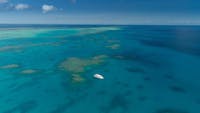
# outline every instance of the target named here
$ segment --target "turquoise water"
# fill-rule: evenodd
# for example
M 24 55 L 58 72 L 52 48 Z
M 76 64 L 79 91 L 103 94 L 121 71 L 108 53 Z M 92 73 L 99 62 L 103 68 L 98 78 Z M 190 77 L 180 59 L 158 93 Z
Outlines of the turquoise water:
M 0 113 L 200 113 L 200 45 L 200 27 L 190 26 L 64 26 L 16 25 L 1 25 L 0 32 Z M 96 79 L 92 76 L 97 73 L 104 75 L 105 79 L 101 80 Z

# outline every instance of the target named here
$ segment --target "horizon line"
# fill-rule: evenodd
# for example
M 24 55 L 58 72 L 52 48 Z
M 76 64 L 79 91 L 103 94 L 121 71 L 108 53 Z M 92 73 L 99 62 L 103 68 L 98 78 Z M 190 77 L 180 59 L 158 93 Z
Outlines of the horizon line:
M 84 24 L 79 24 L 81 23 L 77 24 L 63 23 L 64 24 L 60 23 L 50 23 L 52 24 L 48 23 L 0 23 L 0 25 L 89 25 L 93 26 L 91 25 L 95 25 L 110 26 L 200 26 L 200 24 L 101 24 L 99 23 L 95 24 L 91 23 L 91 24 L 90 23 Z

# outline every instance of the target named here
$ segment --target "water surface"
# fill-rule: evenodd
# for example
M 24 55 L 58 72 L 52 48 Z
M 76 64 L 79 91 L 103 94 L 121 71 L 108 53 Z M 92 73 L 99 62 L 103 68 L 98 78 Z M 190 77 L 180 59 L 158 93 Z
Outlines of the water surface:
M 69 26 L 63 25 L 53 26 L 49 25 L 45 26 L 37 25 L 1 25 L 0 32 L 0 112 L 3 113 L 200 113 L 200 57 L 200 26 L 77 26 Z M 104 75 L 105 80 L 98 80 L 92 77 L 97 73 Z

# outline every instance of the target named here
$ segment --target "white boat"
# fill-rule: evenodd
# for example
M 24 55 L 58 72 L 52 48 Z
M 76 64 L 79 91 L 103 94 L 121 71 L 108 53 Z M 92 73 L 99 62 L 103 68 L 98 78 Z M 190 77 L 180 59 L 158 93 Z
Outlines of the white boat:
M 100 79 L 100 80 L 104 79 L 103 75 L 98 74 L 94 74 L 94 78 Z

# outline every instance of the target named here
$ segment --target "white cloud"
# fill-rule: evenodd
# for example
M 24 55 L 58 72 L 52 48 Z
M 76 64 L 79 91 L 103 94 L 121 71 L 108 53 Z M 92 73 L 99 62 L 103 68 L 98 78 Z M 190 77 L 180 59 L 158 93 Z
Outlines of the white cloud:
M 0 0 L 0 4 L 7 3 L 9 1 L 7 0 Z
M 28 4 L 24 4 L 20 3 L 20 4 L 15 5 L 15 9 L 18 10 L 22 10 L 30 8 L 29 7 L 29 5 Z
M 56 7 L 52 5 L 50 5 L 44 4 L 42 7 L 43 13 L 46 13 L 51 11 L 56 10 Z

